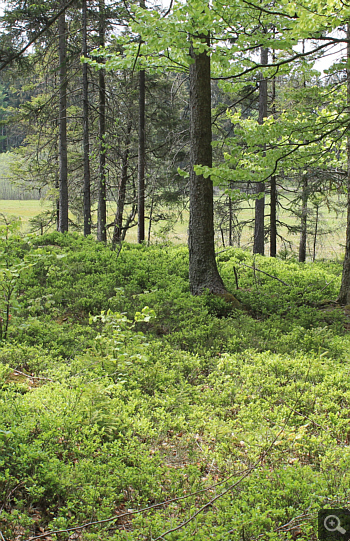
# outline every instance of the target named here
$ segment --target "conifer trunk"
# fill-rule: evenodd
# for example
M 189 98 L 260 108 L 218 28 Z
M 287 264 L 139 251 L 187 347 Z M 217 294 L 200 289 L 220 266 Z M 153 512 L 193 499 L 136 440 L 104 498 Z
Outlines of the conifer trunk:
M 229 246 L 233 246 L 233 209 L 232 200 L 231 196 L 228 197 L 229 215 Z
M 302 192 L 302 200 L 301 223 L 301 228 L 299 250 L 299 262 L 305 262 L 306 258 L 307 236 L 307 223 L 308 201 L 308 182 L 307 175 L 303 175 Z
M 276 257 L 277 253 L 277 188 L 276 177 L 277 176 L 273 175 L 270 180 L 270 257 Z M 275 119 L 276 115 L 276 108 L 275 104 L 276 94 L 276 80 L 273 76 L 272 85 L 272 114 Z M 275 53 L 273 53 L 273 64 L 275 61 Z
M 277 251 L 277 195 L 276 176 L 272 176 L 270 180 L 270 257 L 276 257 Z
M 341 285 L 338 301 L 341 304 L 347 305 L 350 304 L 350 137 L 348 134 L 347 141 L 347 223 L 346 234 L 345 257 L 343 265 L 343 269 Z M 350 69 L 349 65 L 350 61 L 350 22 L 347 26 L 347 67 L 346 71 L 347 77 L 347 95 L 348 121 L 350 121 Z
M 89 115 L 88 92 L 88 67 L 87 63 L 83 63 L 82 73 L 83 77 L 82 86 L 83 84 L 83 150 L 84 172 L 84 236 L 91 235 L 91 208 L 90 185 L 90 168 L 89 145 Z M 87 5 L 86 0 L 83 0 L 82 5 L 83 40 L 82 47 L 82 52 L 84 57 L 87 57 Z
M 255 215 L 254 240 L 253 253 L 258 253 L 264 256 L 264 225 L 265 203 L 265 195 L 259 199 L 256 199 L 255 204 Z M 258 120 L 259 124 L 263 124 L 264 119 L 267 115 L 267 79 L 264 79 L 262 74 L 259 86 L 259 115 Z M 261 65 L 268 65 L 268 48 L 261 48 Z M 256 193 L 265 193 L 265 183 L 259 182 L 256 187 Z
M 60 86 L 59 93 L 59 231 L 62 233 L 68 231 L 68 174 L 67 151 L 67 63 L 66 40 L 66 28 L 65 11 L 59 17 L 58 21 L 59 41 L 59 82 Z
M 145 241 L 145 71 L 141 70 L 139 73 L 139 135 L 138 158 L 138 243 Z
M 131 132 L 132 124 L 131 120 L 129 120 L 127 128 L 126 139 L 125 144 L 126 146 L 122 158 L 122 170 L 121 177 L 118 189 L 117 211 L 116 212 L 114 224 L 114 229 L 112 243 L 113 248 L 122 241 L 123 225 L 123 218 L 126 194 L 126 188 L 128 176 L 128 167 L 130 147 L 130 136 Z
M 106 228 L 106 221 L 107 217 L 106 204 L 106 143 L 105 139 L 106 133 L 106 98 L 105 75 L 105 70 L 100 68 L 99 73 L 99 155 L 99 177 L 98 200 L 97 234 L 97 240 L 105 243 L 107 239 Z M 104 0 L 99 0 L 99 43 L 102 48 L 105 44 L 105 4 Z
M 145 241 L 145 70 L 140 70 L 139 75 L 139 136 L 138 143 L 138 243 Z M 140 7 L 145 9 L 145 0 L 140 0 Z

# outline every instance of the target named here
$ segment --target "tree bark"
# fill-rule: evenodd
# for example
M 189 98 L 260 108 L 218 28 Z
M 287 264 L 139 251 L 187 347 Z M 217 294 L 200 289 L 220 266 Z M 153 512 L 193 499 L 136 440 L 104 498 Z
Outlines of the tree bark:
M 99 177 L 98 200 L 97 234 L 97 240 L 101 242 L 106 242 L 107 238 L 106 221 L 107 217 L 106 204 L 106 143 L 105 139 L 106 133 L 106 99 L 105 76 L 105 70 L 100 68 L 99 73 L 99 146 Z M 99 0 L 99 43 L 102 48 L 105 44 L 105 4 L 104 0 Z
M 206 289 L 213 293 L 225 296 L 229 295 L 226 290 L 217 268 L 215 256 L 214 237 L 213 202 L 213 185 L 210 177 L 206 178 L 202 175 L 197 175 L 194 170 L 194 165 L 212 166 L 212 158 L 211 101 L 210 56 L 206 52 L 195 53 L 192 46 L 190 52 L 193 61 L 189 69 L 190 91 L 190 113 L 191 117 L 190 130 L 190 199 L 189 242 L 189 274 L 190 290 L 192 294 L 199 295 Z M 200 36 L 209 47 L 210 41 L 208 36 Z
M 276 177 L 277 176 L 273 175 L 270 180 L 270 257 L 276 257 L 277 253 L 277 190 Z M 275 104 L 276 94 L 276 79 L 277 78 L 273 77 L 272 84 L 272 114 L 275 119 L 276 113 L 276 108 Z M 273 64 L 275 61 L 275 52 L 273 52 Z
M 264 256 L 264 225 L 265 203 L 265 196 L 255 200 L 255 215 L 254 240 L 253 253 L 258 253 Z M 267 115 L 267 79 L 264 79 L 262 74 L 259 86 L 259 115 L 258 120 L 259 124 L 263 124 L 264 119 Z M 268 65 L 268 48 L 261 48 L 261 65 Z M 265 193 L 265 183 L 259 182 L 256 187 L 256 193 Z
M 56 230 L 59 231 L 60 231 L 60 224 L 59 220 L 60 212 L 60 208 L 59 195 L 55 203 L 55 207 L 56 213 L 55 211 L 56 219 Z M 57 175 L 55 183 L 55 187 L 57 191 L 58 195 L 59 193 L 59 185 L 60 187 L 59 180 L 59 175 Z
M 303 175 L 302 192 L 302 200 L 301 223 L 301 228 L 299 250 L 299 262 L 305 262 L 306 258 L 307 233 L 307 223 L 308 201 L 309 194 L 308 191 L 308 182 L 307 175 Z
M 88 91 L 88 67 L 87 63 L 83 63 L 82 73 L 83 77 L 83 137 L 84 183 L 84 236 L 91 235 L 91 208 L 90 185 L 90 168 L 89 145 L 89 114 Z M 87 57 L 87 4 L 86 0 L 83 0 L 82 5 L 83 41 L 82 46 L 82 52 L 84 57 Z
M 272 176 L 270 180 L 270 257 L 276 257 L 277 251 L 277 195 L 276 176 Z
M 233 246 L 233 210 L 232 199 L 229 195 L 228 199 L 229 213 L 229 246 Z
M 123 223 L 123 216 L 125 203 L 126 193 L 126 188 L 128 176 L 128 164 L 130 148 L 130 138 L 132 123 L 130 119 L 127 126 L 126 140 L 125 143 L 126 146 L 122 158 L 122 172 L 120 182 L 118 189 L 117 209 L 114 224 L 114 229 L 112 243 L 113 248 L 122 241 Z
M 67 64 L 66 41 L 66 27 L 65 12 L 63 12 L 58 19 L 59 41 L 59 80 L 60 84 L 59 97 L 59 231 L 62 233 L 68 231 L 68 173 L 67 150 Z
M 313 262 L 315 261 L 316 257 L 316 251 L 317 237 L 318 231 L 319 213 L 319 207 L 320 206 L 316 205 L 315 228 L 314 231 L 313 252 Z
M 338 303 L 346 305 L 350 304 L 350 135 L 347 138 L 347 223 L 346 234 L 345 257 L 343 265 L 343 269 L 341 285 L 338 299 Z M 346 71 L 347 77 L 347 98 L 348 118 L 350 122 L 350 65 L 349 67 L 350 59 L 350 22 L 347 26 L 347 67 Z
M 139 134 L 138 157 L 138 243 L 145 241 L 145 71 L 141 70 L 139 73 Z

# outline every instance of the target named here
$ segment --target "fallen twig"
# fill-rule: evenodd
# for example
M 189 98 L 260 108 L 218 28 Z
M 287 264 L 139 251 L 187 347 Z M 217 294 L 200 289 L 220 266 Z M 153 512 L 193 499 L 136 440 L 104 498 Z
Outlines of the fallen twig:
M 288 287 L 292 287 L 291 285 L 276 277 L 266 272 L 255 267 L 250 266 L 240 262 L 239 264 L 246 267 L 251 269 L 255 272 L 256 271 L 264 274 L 280 282 L 284 285 Z
M 33 376 L 25 373 L 18 370 L 17 370 L 12 371 L 16 374 L 25 376 L 26 377 L 32 379 L 43 380 L 53 382 L 53 380 L 49 378 L 37 376 Z
M 88 527 L 95 525 L 103 524 L 115 521 L 126 516 L 128 516 L 142 513 L 143 512 L 188 498 L 210 490 L 219 486 L 226 482 L 233 477 L 242 473 L 243 472 L 234 472 L 233 474 L 219 482 L 204 489 L 176 498 L 170 500 L 166 500 L 157 504 L 154 504 L 148 507 L 143 508 L 139 510 L 134 510 L 126 512 L 122 514 L 98 521 L 89 522 L 82 525 L 70 528 L 59 530 L 53 531 L 49 531 L 46 533 L 26 539 L 25 541 L 32 541 L 43 538 L 55 534 L 71 532 L 81 530 Z M 249 472 L 251 468 L 242 471 L 244 472 Z M 160 536 L 159 539 L 163 539 Z
M 293 409 L 285 420 L 284 425 L 277 433 L 268 447 L 265 451 L 263 451 L 252 467 L 243 474 L 240 479 L 231 485 L 221 493 L 213 498 L 194 513 L 186 520 L 177 526 L 168 530 L 157 537 L 154 541 L 158 541 L 166 536 L 170 533 L 172 533 L 181 529 L 193 520 L 197 516 L 203 511 L 207 508 L 213 505 L 213 503 L 235 488 L 254 471 L 258 468 L 258 467 L 268 455 L 272 449 L 276 442 L 280 436 L 284 431 L 289 419 L 290 419 L 294 412 Z M 302 394 L 302 390 L 295 402 L 295 407 L 297 407 L 300 401 Z M 306 376 L 307 380 L 311 366 L 310 364 Z

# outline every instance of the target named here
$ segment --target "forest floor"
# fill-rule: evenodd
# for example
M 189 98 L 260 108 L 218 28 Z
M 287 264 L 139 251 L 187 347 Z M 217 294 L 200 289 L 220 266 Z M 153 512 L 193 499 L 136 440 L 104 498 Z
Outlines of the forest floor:
M 222 300 L 207 294 L 193 298 L 188 291 L 188 248 L 167 243 L 155 246 L 124 244 L 119 255 L 103 245 L 75 234 L 50 233 L 41 237 L 20 235 L 14 230 L 2 229 L 0 280 L 3 325 L 0 352 L 0 538 L 5 541 L 54 540 L 101 540 L 234 541 L 266 539 L 274 541 L 317 540 L 317 514 L 320 509 L 350 507 L 350 393 L 349 388 L 350 340 L 347 310 L 336 304 L 342 263 L 327 261 L 306 264 L 251 255 L 242 249 L 229 249 L 218 256 L 218 267 L 227 287 L 242 303 L 245 310 L 237 311 Z M 5 338 L 6 292 L 10 294 L 8 332 Z

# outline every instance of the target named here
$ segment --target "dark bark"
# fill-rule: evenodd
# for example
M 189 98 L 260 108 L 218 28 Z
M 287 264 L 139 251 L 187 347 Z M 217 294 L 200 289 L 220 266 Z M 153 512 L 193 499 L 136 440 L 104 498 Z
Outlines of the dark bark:
M 270 182 L 270 257 L 276 257 L 277 247 L 277 194 L 276 177 L 272 175 Z
M 67 64 L 66 41 L 66 29 L 65 12 L 63 12 L 58 19 L 59 41 L 59 81 L 60 85 L 59 96 L 59 230 L 61 233 L 68 231 L 68 174 L 67 151 Z
M 60 224 L 59 222 L 60 210 L 59 195 L 58 197 L 55 204 L 56 206 L 56 230 L 59 231 Z M 58 195 L 59 193 L 59 175 L 57 175 L 55 183 L 55 187 L 57 191 Z
M 122 172 L 120 181 L 118 189 L 117 209 L 114 224 L 114 229 L 112 242 L 112 246 L 114 247 L 121 242 L 122 238 L 123 228 L 123 216 L 125 203 L 126 193 L 126 188 L 128 176 L 128 169 L 130 146 L 130 137 L 132 125 L 132 122 L 129 120 L 127 128 L 125 147 L 122 158 Z
M 277 253 L 277 196 L 278 198 L 277 190 L 276 177 L 277 176 L 273 175 L 270 180 L 270 257 L 276 257 Z M 276 114 L 276 108 L 275 104 L 276 94 L 276 81 L 275 76 L 272 81 L 272 114 L 275 118 Z M 275 52 L 273 52 L 273 64 L 275 61 Z
M 105 139 L 106 133 L 106 97 L 105 74 L 105 70 L 100 68 L 99 73 L 99 175 L 98 198 L 97 236 L 97 240 L 103 242 L 107 241 L 107 236 L 106 221 L 107 217 L 106 204 L 106 143 Z M 104 0 L 99 0 L 99 43 L 102 48 L 105 44 L 105 4 Z
M 301 221 L 301 228 L 299 250 L 299 262 L 305 262 L 306 258 L 307 236 L 307 223 L 308 201 L 309 194 L 308 187 L 308 182 L 307 175 L 303 175 L 302 192 L 302 198 Z
M 314 233 L 313 250 L 313 262 L 315 261 L 316 257 L 316 251 L 317 237 L 318 231 L 319 213 L 319 207 L 317 204 L 316 208 L 315 225 Z
M 83 139 L 84 173 L 84 236 L 91 235 L 91 208 L 90 185 L 90 168 L 89 145 L 89 114 L 88 91 L 88 64 L 84 62 L 82 70 L 83 79 L 82 83 L 83 87 Z M 83 0 L 82 4 L 83 34 L 82 52 L 84 57 L 87 57 L 87 9 L 86 0 Z
M 145 70 L 141 70 L 139 73 L 139 122 L 138 145 L 138 243 L 142 243 L 145 239 Z M 145 0 L 140 0 L 140 7 L 145 9 Z
M 212 166 L 212 158 L 211 103 L 210 56 L 205 52 L 196 54 L 191 46 L 190 53 L 194 61 L 189 67 L 190 91 L 190 111 L 191 117 L 190 140 L 191 144 L 190 161 L 190 209 L 189 232 L 189 277 L 191 293 L 195 295 L 201 294 L 206 288 L 213 293 L 221 295 L 228 295 L 217 268 L 215 256 L 214 239 L 213 204 L 213 187 L 211 179 L 195 173 L 194 165 Z M 209 46 L 209 37 L 202 38 Z
M 139 130 L 138 153 L 138 243 L 145 241 L 145 71 L 141 70 L 139 74 Z
M 347 138 L 347 208 L 347 223 L 346 234 L 345 257 L 343 265 L 343 269 L 341 285 L 338 301 L 342 304 L 346 305 L 350 304 L 350 135 Z M 349 67 L 350 59 L 350 23 L 347 27 L 347 97 L 348 117 L 350 120 L 350 65 Z
M 149 247 L 150 244 L 151 238 L 151 233 L 153 217 L 154 201 L 154 194 L 152 194 L 151 201 L 149 218 L 148 235 L 148 239 L 147 243 Z
M 233 212 L 232 203 L 232 199 L 229 195 L 228 201 L 229 211 L 229 246 L 233 246 Z
M 254 240 L 253 253 L 258 253 L 264 256 L 264 225 L 265 203 L 265 195 L 255 201 L 255 215 Z M 264 119 L 267 115 L 267 79 L 264 79 L 262 74 L 259 86 L 259 115 L 258 120 L 259 124 L 262 124 Z M 267 65 L 268 61 L 268 48 L 261 48 L 261 65 Z M 256 193 L 265 193 L 265 183 L 259 182 L 256 187 Z

